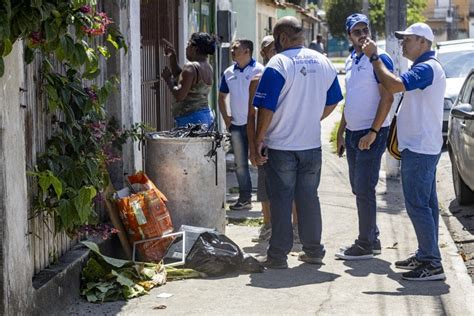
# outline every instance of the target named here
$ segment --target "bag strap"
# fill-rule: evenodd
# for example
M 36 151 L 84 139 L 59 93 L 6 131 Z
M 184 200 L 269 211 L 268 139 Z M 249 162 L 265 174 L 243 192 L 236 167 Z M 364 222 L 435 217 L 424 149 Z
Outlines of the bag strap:
M 402 102 L 404 97 L 404 93 L 402 93 L 398 104 L 394 115 L 397 116 Z

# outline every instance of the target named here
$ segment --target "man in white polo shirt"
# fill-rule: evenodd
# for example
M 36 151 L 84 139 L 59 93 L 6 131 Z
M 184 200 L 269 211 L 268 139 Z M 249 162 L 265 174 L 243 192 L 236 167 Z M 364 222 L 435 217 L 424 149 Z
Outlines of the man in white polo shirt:
M 301 22 L 294 17 L 287 16 L 280 19 L 275 25 L 273 32 L 277 53 L 268 63 L 260 81 L 253 103 L 258 108 L 256 142 L 257 161 L 261 164 L 265 163 L 266 185 L 269 194 L 272 230 L 266 261 L 262 264 L 268 268 L 282 269 L 287 268 L 287 256 L 293 246 L 293 233 L 291 219 L 292 202 L 295 201 L 298 217 L 298 228 L 303 251 L 299 254 L 298 259 L 307 263 L 321 264 L 325 253 L 324 247 L 321 243 L 322 226 L 320 205 L 317 191 L 321 174 L 321 120 L 331 113 L 342 98 L 335 68 L 325 56 L 313 50 L 303 47 L 304 33 Z
M 376 223 L 376 186 L 378 181 L 382 155 L 385 151 L 389 127 L 389 121 L 387 117 L 393 101 L 393 95 L 386 90 L 379 82 L 368 57 L 362 51 L 362 45 L 371 34 L 369 21 L 366 15 L 356 13 L 346 18 L 346 32 L 353 45 L 354 49 L 346 61 L 346 97 L 344 109 L 337 135 L 337 152 L 340 157 L 346 148 L 349 171 L 349 177 L 352 191 L 355 195 L 358 213 L 358 236 L 353 245 L 349 247 L 343 247 L 340 252 L 335 254 L 337 258 L 348 260 L 370 259 L 376 254 L 381 254 L 381 244 L 378 238 L 379 232 Z M 380 58 L 388 70 L 393 71 L 393 63 L 389 55 L 384 52 L 379 52 Z
M 249 171 L 248 156 L 247 122 L 248 110 L 249 86 L 253 77 L 261 73 L 264 67 L 252 58 L 253 50 L 253 45 L 252 41 L 244 39 L 238 39 L 232 45 L 231 50 L 232 58 L 235 63 L 226 69 L 222 76 L 218 101 L 220 110 L 227 128 L 231 133 L 231 142 L 234 154 L 236 166 L 236 174 L 239 186 L 239 198 L 236 203 L 230 206 L 230 209 L 237 210 L 250 209 L 252 206 L 251 201 L 252 185 Z M 226 99 L 228 94 L 230 94 L 230 105 L 231 115 L 228 115 L 227 110 Z
M 402 32 L 395 32 L 395 36 L 402 40 L 403 55 L 413 62 L 412 69 L 398 77 L 389 72 L 381 61 L 374 42 L 367 39 L 363 46 L 364 53 L 369 56 L 381 84 L 391 93 L 404 92 L 404 98 L 399 110 L 397 118 L 397 132 L 398 144 L 401 155 L 401 170 L 402 184 L 407 212 L 413 224 L 418 242 L 418 248 L 414 256 L 402 261 L 394 262 L 397 268 L 412 270 L 401 275 L 403 279 L 419 281 L 430 280 L 445 280 L 438 243 L 439 210 L 436 189 L 436 167 L 439 160 L 443 141 L 442 134 L 443 105 L 446 82 L 445 74 L 439 62 L 434 58 L 435 53 L 431 48 L 434 36 L 430 27 L 424 23 L 415 23 Z

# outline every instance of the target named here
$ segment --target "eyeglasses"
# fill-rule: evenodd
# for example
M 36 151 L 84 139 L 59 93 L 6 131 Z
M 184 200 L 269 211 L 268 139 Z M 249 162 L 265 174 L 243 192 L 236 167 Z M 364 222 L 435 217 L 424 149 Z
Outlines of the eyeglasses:
M 351 34 L 352 34 L 358 37 L 364 35 L 362 34 L 367 35 L 371 32 L 370 31 L 369 28 L 365 27 L 367 28 L 360 29 L 356 29 L 352 31 L 351 30 Z

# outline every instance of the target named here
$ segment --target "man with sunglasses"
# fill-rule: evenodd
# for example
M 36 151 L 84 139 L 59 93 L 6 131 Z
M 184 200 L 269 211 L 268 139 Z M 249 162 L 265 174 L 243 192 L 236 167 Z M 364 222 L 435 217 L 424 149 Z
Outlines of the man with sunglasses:
M 445 74 L 439 62 L 434 58 L 435 52 L 430 49 L 435 38 L 431 29 L 426 23 L 415 23 L 408 27 L 405 31 L 395 32 L 395 36 L 402 40 L 402 46 L 403 56 L 414 62 L 411 69 L 398 77 L 388 71 L 381 61 L 375 43 L 368 38 L 363 45 L 363 51 L 370 59 L 381 84 L 391 93 L 404 92 L 404 98 L 397 116 L 397 132 L 398 144 L 401 155 L 401 169 L 402 185 L 407 212 L 413 224 L 418 243 L 418 249 L 414 255 L 405 260 L 395 262 L 396 268 L 412 270 L 401 275 L 403 279 L 418 281 L 435 280 L 445 280 L 438 243 L 439 211 L 436 189 L 436 167 L 439 160 L 443 141 L 442 135 L 443 105 L 446 82 Z
M 257 108 L 256 159 L 259 164 L 265 163 L 266 185 L 269 195 L 272 231 L 266 260 L 263 264 L 266 268 L 283 269 L 288 267 L 287 256 L 293 246 L 293 232 L 291 220 L 292 201 L 296 203 L 299 233 L 303 251 L 298 255 L 298 260 L 313 264 L 321 264 L 325 253 L 324 247 L 321 243 L 322 226 L 320 205 L 317 191 L 321 174 L 321 126 L 320 121 L 330 114 L 342 98 L 336 69 L 325 56 L 303 46 L 305 38 L 301 22 L 294 17 L 287 16 L 280 19 L 275 25 L 273 32 L 277 54 L 268 63 L 260 81 L 253 103 Z
M 387 117 L 393 101 L 393 95 L 386 90 L 380 83 L 369 59 L 362 51 L 362 45 L 370 36 L 370 25 L 367 16 L 357 13 L 346 18 L 346 29 L 348 38 L 352 42 L 354 49 L 346 61 L 345 67 L 346 71 L 346 97 L 344 110 L 337 134 L 337 152 L 340 157 L 346 149 L 349 172 L 349 177 L 352 191 L 355 196 L 358 213 L 358 236 L 353 245 L 346 247 L 341 247 L 340 252 L 335 254 L 338 259 L 353 260 L 371 259 L 376 254 L 381 254 L 381 247 L 378 228 L 376 224 L 376 186 L 378 182 L 382 156 L 385 150 L 390 121 Z M 389 70 L 393 72 L 393 63 L 389 55 L 384 52 L 379 52 L 379 58 Z

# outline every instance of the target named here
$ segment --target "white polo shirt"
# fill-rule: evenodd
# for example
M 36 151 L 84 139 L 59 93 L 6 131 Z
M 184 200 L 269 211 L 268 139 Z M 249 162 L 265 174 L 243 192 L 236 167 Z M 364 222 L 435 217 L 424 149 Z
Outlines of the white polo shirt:
M 297 151 L 317 148 L 321 146 L 321 126 L 320 121 L 325 105 L 337 104 L 343 98 L 337 77 L 337 70 L 325 56 L 313 50 L 302 47 L 296 47 L 284 51 L 271 58 L 263 74 L 256 92 L 253 103 L 257 107 L 275 111 L 266 134 L 264 142 L 270 149 Z
M 444 95 L 446 87 L 446 79 L 444 71 L 439 62 L 434 59 L 434 51 L 429 51 L 420 56 L 413 64 L 412 68 L 407 72 L 400 76 L 406 90 L 403 101 L 400 107 L 397 118 L 397 133 L 399 149 L 401 151 L 407 149 L 416 153 L 434 155 L 439 154 L 443 145 L 442 131 L 443 111 Z
M 344 109 L 344 116 L 347 124 L 346 128 L 351 131 L 357 131 L 371 128 L 376 115 L 380 100 L 379 81 L 367 56 L 363 54 L 357 56 L 354 50 L 346 60 L 345 66 L 346 74 L 345 80 L 346 84 L 346 97 Z M 382 51 L 379 54 L 381 60 L 390 71 L 393 71 L 393 63 L 389 55 Z M 388 126 L 390 123 L 388 116 L 383 123 L 382 127 Z
M 230 93 L 230 107 L 232 119 L 231 123 L 238 126 L 247 125 L 249 93 L 249 86 L 253 77 L 263 72 L 264 66 L 252 59 L 251 59 L 250 63 L 241 70 L 236 62 L 225 70 L 222 76 L 220 88 L 220 92 L 225 93 Z

